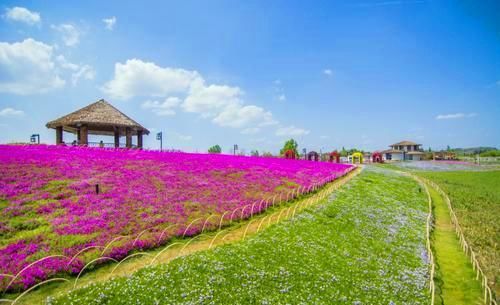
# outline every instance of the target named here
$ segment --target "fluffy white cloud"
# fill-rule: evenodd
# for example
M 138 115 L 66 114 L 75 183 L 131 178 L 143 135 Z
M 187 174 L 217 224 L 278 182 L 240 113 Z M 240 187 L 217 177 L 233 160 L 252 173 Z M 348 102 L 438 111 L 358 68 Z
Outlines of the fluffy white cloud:
M 281 127 L 277 129 L 276 134 L 278 136 L 301 136 L 309 134 L 310 131 L 300 128 L 294 127 L 296 126 L 290 125 L 292 126 L 285 127 Z
M 61 87 L 65 85 L 65 81 L 59 76 L 55 61 L 52 47 L 41 42 L 29 38 L 21 42 L 12 43 L 0 42 L 0 69 L 2 72 L 2 77 L 0 80 L 0 92 L 10 93 L 24 95 L 39 93 L 44 93 Z
M 74 25 L 70 24 L 61 24 L 59 25 L 52 25 L 51 27 L 62 35 L 62 39 L 66 46 L 71 46 L 69 47 L 75 46 L 79 43 L 80 39 L 80 30 L 75 27 Z
M 41 20 L 40 14 L 38 12 L 34 12 L 27 9 L 23 7 L 15 7 L 11 8 L 6 8 L 5 18 L 9 20 L 21 22 L 31 25 L 39 24 Z
M 160 116 L 167 116 L 174 115 L 176 114 L 175 109 L 181 102 L 180 98 L 174 97 L 167 97 L 163 102 L 155 101 L 151 101 L 149 100 L 144 102 L 141 106 L 145 109 L 150 109 L 155 113 Z
M 137 59 L 129 59 L 124 64 L 120 63 L 115 64 L 114 78 L 103 86 L 102 90 L 111 97 L 117 99 L 126 100 L 136 96 L 141 96 L 164 97 L 172 93 L 182 93 L 187 91 L 195 79 L 200 77 L 196 71 L 189 71 L 182 69 L 162 68 L 151 62 L 147 62 Z
M 0 117 L 13 117 L 20 116 L 24 115 L 24 111 L 20 110 L 17 110 L 13 108 L 8 107 L 1 110 L 0 111 Z
M 332 70 L 330 69 L 324 69 L 323 72 L 325 75 L 330 76 L 333 74 Z
M 285 94 L 282 94 L 278 96 L 278 100 L 281 101 L 286 101 L 286 97 Z
M 112 30 L 113 30 L 117 20 L 115 16 L 112 17 L 103 19 L 101 20 L 104 22 L 105 26 L 106 29 L 111 31 Z
M 267 111 L 260 107 L 253 105 L 248 105 L 244 106 L 239 104 L 235 104 L 227 107 L 214 118 L 213 122 L 221 126 L 225 126 L 237 128 L 241 128 L 249 125 L 258 124 L 258 126 L 266 126 L 276 124 L 276 122 L 273 118 L 271 112 Z
M 159 97 L 168 99 L 162 102 L 155 100 L 150 100 L 143 103 L 142 108 L 151 110 L 159 115 L 175 115 L 175 107 L 180 107 L 183 111 L 198 114 L 202 117 L 211 119 L 213 123 L 220 126 L 245 129 L 244 133 L 248 133 L 256 129 L 266 126 L 279 124 L 273 117 L 272 113 L 256 105 L 246 104 L 243 98 L 244 93 L 240 88 L 231 86 L 215 84 L 208 84 L 197 71 L 191 71 L 177 68 L 161 67 L 152 62 L 147 62 L 137 59 L 131 59 L 123 63 L 116 63 L 113 78 L 102 86 L 103 92 L 113 98 L 125 100 L 135 97 L 148 97 L 152 98 Z M 180 96 L 180 98 L 166 98 L 173 95 Z
M 465 118 L 469 118 L 477 116 L 477 114 L 475 113 L 467 113 L 469 114 L 461 113 L 456 113 L 452 114 L 441 114 L 436 116 L 436 119 L 439 120 L 459 119 Z
M 188 112 L 200 113 L 204 117 L 211 117 L 220 113 L 230 106 L 232 109 L 227 111 L 234 111 L 243 103 L 241 99 L 243 92 L 237 87 L 233 87 L 222 85 L 212 85 L 206 86 L 203 80 L 199 79 L 192 84 L 187 97 L 182 105 L 183 109 Z

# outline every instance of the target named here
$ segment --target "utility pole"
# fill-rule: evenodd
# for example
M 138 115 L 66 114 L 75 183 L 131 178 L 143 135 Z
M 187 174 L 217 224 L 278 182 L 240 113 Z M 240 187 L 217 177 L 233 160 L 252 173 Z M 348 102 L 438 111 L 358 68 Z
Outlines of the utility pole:
M 233 155 L 236 155 L 236 151 L 238 150 L 238 145 L 236 144 L 234 144 L 233 149 Z

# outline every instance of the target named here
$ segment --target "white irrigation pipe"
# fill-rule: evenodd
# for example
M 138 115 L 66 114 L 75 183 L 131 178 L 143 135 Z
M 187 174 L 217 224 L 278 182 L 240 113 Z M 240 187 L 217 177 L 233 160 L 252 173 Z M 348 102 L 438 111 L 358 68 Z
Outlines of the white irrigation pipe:
M 186 229 L 184 231 L 183 235 L 182 233 L 182 238 L 184 238 L 186 234 L 186 233 L 191 226 L 192 225 L 197 221 L 202 220 L 202 218 L 198 218 L 194 220 L 186 227 Z
M 119 236 L 118 236 L 113 239 L 106 245 L 101 253 L 101 255 L 102 257 L 111 244 L 120 239 L 127 238 L 130 236 L 121 235 Z
M 176 242 L 174 243 L 173 243 L 169 245 L 163 249 L 156 255 L 154 256 L 149 265 L 152 265 L 157 258 L 166 251 L 170 248 L 176 245 L 179 245 L 183 243 L 179 242 Z
M 52 278 L 54 279 L 49 279 L 39 283 L 31 287 L 18 296 L 18 297 L 11 302 L 12 305 L 16 304 L 21 298 L 29 292 L 38 287 L 47 283 L 57 281 L 62 281 L 69 282 L 69 280 L 64 278 Z
M 211 249 L 213 245 L 213 244 L 218 236 L 226 230 L 222 230 L 218 232 L 211 241 L 208 249 Z
M 4 291 L 4 294 L 12 284 L 19 276 L 22 273 L 34 265 L 51 258 L 65 258 L 70 259 L 70 257 L 63 255 L 51 255 L 37 260 L 31 263 L 18 272 L 12 279 L 7 286 Z
M 152 257 L 154 256 L 150 254 L 145 252 L 139 252 L 137 253 L 131 254 L 124 258 L 120 261 L 118 263 L 112 270 L 109 274 L 108 277 L 108 279 L 112 276 L 116 269 L 125 261 L 133 257 L 138 256 L 147 256 Z
M 100 260 L 110 260 L 115 262 L 117 263 L 119 262 L 115 259 L 110 257 L 106 257 L 102 256 L 102 257 L 97 258 L 91 261 L 84 266 L 80 271 L 76 279 L 75 280 L 73 287 L 73 289 L 75 289 L 78 281 L 81 275 L 86 268 L 93 263 Z

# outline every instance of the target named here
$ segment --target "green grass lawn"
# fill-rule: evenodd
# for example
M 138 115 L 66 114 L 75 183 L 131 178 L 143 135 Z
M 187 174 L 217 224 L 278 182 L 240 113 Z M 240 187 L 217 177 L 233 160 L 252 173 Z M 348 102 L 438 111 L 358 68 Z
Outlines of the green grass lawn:
M 466 238 L 469 243 L 477 254 L 479 261 L 498 297 L 500 294 L 500 285 L 498 284 L 500 277 L 500 171 L 487 171 L 483 172 L 419 172 L 418 174 L 430 179 L 438 184 L 449 196 Z
M 442 304 L 465 305 L 482 304 L 482 289 L 480 283 L 476 278 L 476 274 L 468 258 L 461 248 L 452 223 L 447 205 L 437 191 L 430 187 L 429 189 L 433 203 L 433 210 L 435 219 L 434 230 L 432 236 L 433 251 L 435 255 L 436 273 L 435 282 L 437 286 L 436 291 L 437 295 L 435 304 Z
M 413 180 L 382 169 L 368 169 L 330 197 L 318 208 L 308 209 L 289 220 L 276 224 L 246 240 L 179 258 L 167 264 L 142 269 L 130 276 L 92 285 L 55 299 L 50 299 L 49 304 L 385 304 L 428 304 L 430 300 L 428 289 L 428 267 L 425 249 L 425 225 L 428 205 L 424 193 Z

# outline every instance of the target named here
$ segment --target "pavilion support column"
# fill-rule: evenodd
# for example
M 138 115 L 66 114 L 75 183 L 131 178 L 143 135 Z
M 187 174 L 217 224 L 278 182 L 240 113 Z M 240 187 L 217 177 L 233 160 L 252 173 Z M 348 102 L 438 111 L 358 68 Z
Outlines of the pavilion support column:
M 114 133 L 114 144 L 115 148 L 119 148 L 120 134 L 119 130 L 115 130 Z
M 81 140 L 81 129 L 79 128 L 77 128 L 77 144 L 80 144 Z
M 143 132 L 142 130 L 138 130 L 137 133 L 137 147 L 140 149 L 144 148 L 143 147 Z
M 131 129 L 127 127 L 126 130 L 126 146 L 127 148 L 131 148 L 132 146 L 132 133 Z
M 63 143 L 63 127 L 61 126 L 57 127 L 56 128 L 56 144 L 58 145 Z
M 88 127 L 85 125 L 84 125 L 80 127 L 80 144 L 83 145 L 88 145 Z

